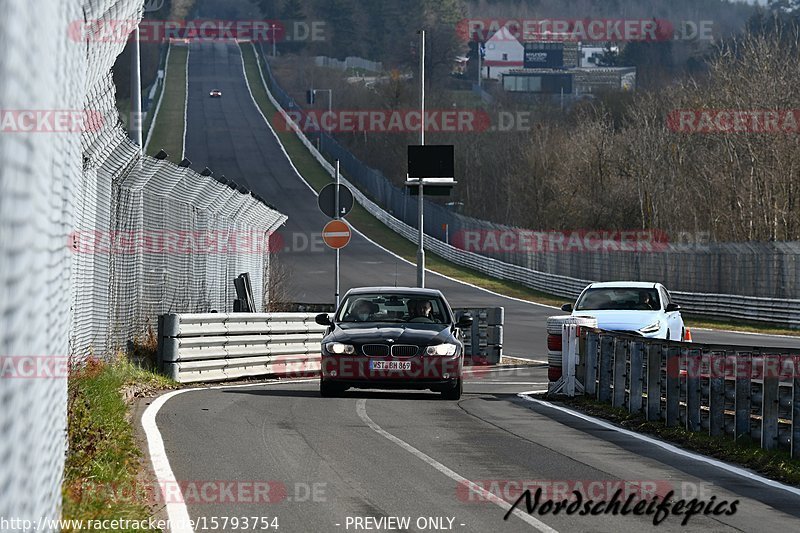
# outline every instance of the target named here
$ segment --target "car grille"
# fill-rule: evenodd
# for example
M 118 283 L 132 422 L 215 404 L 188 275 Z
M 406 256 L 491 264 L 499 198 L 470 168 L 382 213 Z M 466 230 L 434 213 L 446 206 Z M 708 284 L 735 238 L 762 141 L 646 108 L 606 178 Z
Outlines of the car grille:
M 411 357 L 417 354 L 419 347 L 415 345 L 394 345 L 391 350 L 392 356 L 397 357 Z
M 384 344 L 366 344 L 362 346 L 362 351 L 364 355 L 371 357 L 387 357 L 389 354 L 389 346 Z

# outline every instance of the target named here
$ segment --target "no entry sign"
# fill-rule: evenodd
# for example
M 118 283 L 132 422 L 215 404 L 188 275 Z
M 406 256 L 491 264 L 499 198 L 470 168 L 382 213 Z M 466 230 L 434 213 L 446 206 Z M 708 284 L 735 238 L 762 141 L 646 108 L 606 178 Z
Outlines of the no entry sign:
M 324 227 L 322 236 L 326 245 L 334 249 L 340 249 L 346 246 L 350 241 L 352 234 L 351 230 L 347 223 L 341 220 L 333 220 Z

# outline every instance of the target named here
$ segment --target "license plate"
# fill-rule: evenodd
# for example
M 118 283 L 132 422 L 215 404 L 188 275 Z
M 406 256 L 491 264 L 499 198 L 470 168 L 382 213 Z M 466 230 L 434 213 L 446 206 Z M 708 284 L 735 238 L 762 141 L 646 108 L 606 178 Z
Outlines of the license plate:
M 370 370 L 411 370 L 411 361 L 370 361 Z

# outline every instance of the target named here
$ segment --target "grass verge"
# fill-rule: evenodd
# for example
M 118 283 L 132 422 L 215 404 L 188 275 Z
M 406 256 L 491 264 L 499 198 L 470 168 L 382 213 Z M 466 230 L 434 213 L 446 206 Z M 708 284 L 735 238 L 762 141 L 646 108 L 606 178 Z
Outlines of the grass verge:
M 148 155 L 155 155 L 162 149 L 169 153 L 171 162 L 179 162 L 183 157 L 183 136 L 185 125 L 186 79 L 186 63 L 188 59 L 188 46 L 171 46 L 166 78 L 164 83 L 162 101 L 158 116 L 152 126 L 153 134 L 147 151 Z
M 174 382 L 131 362 L 123 355 L 114 360 L 108 363 L 92 358 L 83 366 L 71 372 L 68 385 L 68 445 L 62 489 L 62 518 L 66 520 L 147 520 L 153 513 L 152 487 L 142 463 L 142 455 L 137 445 L 128 409 L 134 398 L 151 394 L 158 390 L 177 387 Z
M 753 470 L 769 478 L 800 487 L 800 459 L 793 459 L 788 452 L 762 450 L 758 444 L 753 442 L 737 443 L 730 437 L 713 437 L 701 432 L 691 432 L 683 428 L 677 427 L 668 428 L 661 423 L 647 421 L 642 415 L 629 413 L 626 409 L 616 408 L 587 397 L 565 398 L 558 397 L 557 402 L 596 417 L 611 421 L 624 428 L 637 432 L 651 435 L 675 444 L 683 449 L 693 451 Z M 553 401 L 544 394 L 540 398 Z
M 538 291 L 517 283 L 487 277 L 484 273 L 458 265 L 428 251 L 426 255 L 426 267 L 430 270 L 494 292 L 535 303 L 556 307 L 560 307 L 567 299 Z M 353 210 L 347 217 L 348 222 L 368 237 L 406 260 L 416 262 L 416 245 L 396 233 L 366 211 L 360 204 L 356 203 Z M 320 165 L 294 133 L 275 128 L 277 135 L 295 166 L 312 187 L 318 191 L 331 181 L 331 177 Z M 244 59 L 247 78 L 256 101 L 267 119 L 277 115 L 278 111 L 271 103 L 261 80 L 256 56 L 250 44 L 245 43 L 240 45 Z M 734 321 L 712 321 L 704 317 L 687 319 L 687 326 L 736 331 L 800 336 L 800 331 L 777 328 L 754 323 L 742 323 Z

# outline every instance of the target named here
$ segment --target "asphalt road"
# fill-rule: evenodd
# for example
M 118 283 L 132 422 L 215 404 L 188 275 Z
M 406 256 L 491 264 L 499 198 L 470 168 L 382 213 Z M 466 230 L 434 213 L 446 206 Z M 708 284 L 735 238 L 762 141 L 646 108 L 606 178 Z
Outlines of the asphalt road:
M 192 43 L 190 52 L 187 156 L 198 171 L 206 167 L 253 190 L 290 218 L 280 232 L 285 247 L 279 257 L 291 274 L 289 291 L 293 301 L 308 303 L 333 303 L 333 278 L 334 252 L 321 243 L 321 231 L 329 219 L 318 210 L 316 196 L 295 172 L 252 101 L 243 75 L 241 54 L 235 42 Z M 562 312 L 551 307 L 517 301 L 454 282 L 429 271 L 426 285 L 442 290 L 454 307 L 501 306 L 505 308 L 504 352 L 509 355 L 542 360 L 546 358 L 545 318 Z M 352 241 L 341 253 L 341 288 L 343 294 L 348 288 L 369 285 L 416 286 L 416 267 L 377 247 L 358 234 Z M 757 336 L 727 332 L 697 331 L 694 335 L 695 342 L 703 342 L 782 347 L 799 347 L 800 339 L 776 336 Z M 211 89 L 223 90 L 223 98 L 209 98 Z
M 442 516 L 453 522 L 449 530 L 469 532 L 504 531 L 554 531 L 633 532 L 653 529 L 663 531 L 797 531 L 800 527 L 800 497 L 750 480 L 518 398 L 515 392 L 543 389 L 546 379 L 545 368 L 538 368 L 495 370 L 468 379 L 461 402 L 446 402 L 433 393 L 349 392 L 341 399 L 320 399 L 316 380 L 190 391 L 167 401 L 157 417 L 175 477 L 181 485 L 226 482 L 234 495 L 221 504 L 215 494 L 187 497 L 189 515 L 196 520 L 218 517 L 268 516 L 278 519 L 279 530 L 287 533 L 357 531 L 355 518 L 410 517 L 409 531 L 435 530 L 417 519 Z M 467 479 L 512 505 L 521 493 L 517 486 L 546 487 L 550 496 L 559 499 L 553 491 L 584 488 L 583 497 L 610 500 L 617 488 L 652 487 L 661 498 L 674 489 L 674 499 L 738 502 L 735 516 L 693 516 L 684 528 L 681 516 L 669 516 L 655 529 L 652 516 L 602 514 L 598 516 L 534 514 L 531 522 L 522 503 L 521 512 L 504 519 L 507 509 L 488 501 L 483 493 L 466 490 Z M 255 502 L 250 492 L 235 490 L 258 480 L 269 483 L 268 497 Z
M 674 499 L 738 502 L 733 516 L 694 515 L 684 527 L 679 516 L 666 516 L 658 531 L 788 531 L 800 529 L 800 496 L 574 417 L 516 396 L 519 392 L 546 389 L 546 370 L 542 365 L 520 369 L 494 369 L 467 378 L 461 402 L 446 402 L 433 393 L 349 392 L 342 398 L 320 399 L 316 380 L 215 388 L 184 392 L 166 401 L 156 419 L 175 478 L 183 485 L 226 484 L 233 492 L 221 502 L 217 493 L 185 495 L 191 518 L 219 521 L 226 517 L 266 517 L 285 532 L 390 531 L 395 524 L 372 522 L 390 517 L 410 519 L 403 531 L 583 531 L 636 532 L 653 528 L 653 516 L 603 514 L 596 516 L 525 512 L 524 504 L 505 521 L 506 508 L 520 495 L 519 485 L 545 485 L 545 500 L 581 487 L 596 500 L 610 500 L 615 488 L 653 487 L 661 497 L 675 489 Z M 317 210 L 314 194 L 297 177 L 253 105 L 243 80 L 240 55 L 234 44 L 210 43 L 191 45 L 188 156 L 198 170 L 206 166 L 251 188 L 291 217 L 284 231 L 306 236 L 319 232 L 326 219 Z M 545 354 L 544 320 L 555 310 L 495 296 L 430 274 L 429 285 L 444 290 L 453 306 L 506 306 L 506 353 L 539 358 Z M 357 236 L 342 255 L 342 287 L 393 283 L 414 285 L 415 269 Z M 294 274 L 293 294 L 298 301 L 331 302 L 332 252 L 291 245 L 282 255 Z M 749 345 L 754 337 L 714 332 L 708 336 Z M 468 480 L 496 495 L 496 502 L 486 501 L 486 493 L 465 490 Z M 268 483 L 267 497 L 254 497 L 252 485 Z M 208 92 L 215 87 L 224 91 L 223 99 L 209 99 Z M 758 337 L 759 342 L 781 343 L 786 339 Z M 705 340 L 705 332 L 698 332 L 696 340 Z M 216 530 L 237 531 L 231 525 Z

